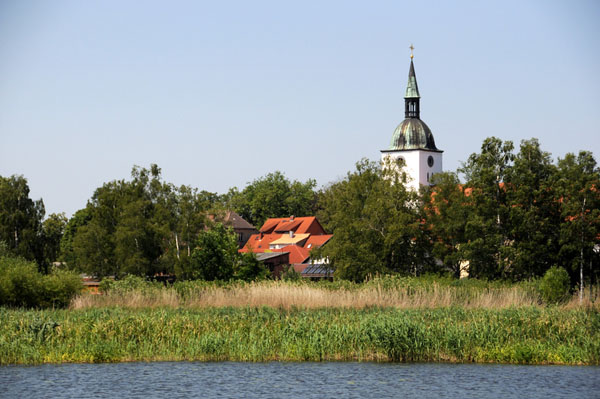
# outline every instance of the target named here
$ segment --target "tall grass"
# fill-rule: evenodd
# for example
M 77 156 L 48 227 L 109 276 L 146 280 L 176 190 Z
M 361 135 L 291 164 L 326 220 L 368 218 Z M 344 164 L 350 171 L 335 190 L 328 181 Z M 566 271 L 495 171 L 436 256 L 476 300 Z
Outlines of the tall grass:
M 468 309 L 456 307 L 429 309 L 401 309 L 373 307 L 362 309 L 279 309 L 271 307 L 224 307 L 199 309 L 179 308 L 134 309 L 118 308 L 96 308 L 80 310 L 50 310 L 32 311 L 0 308 L 0 364 L 34 364 L 38 363 L 182 360 L 281 361 L 404 361 L 489 362 L 543 364 L 600 364 L 600 312 L 596 309 L 572 309 L 530 307 L 501 309 Z
M 193 308 L 216 307 L 255 307 L 268 306 L 287 309 L 296 307 L 313 309 L 322 307 L 335 308 L 391 307 L 405 309 L 459 306 L 470 309 L 476 308 L 497 309 L 541 305 L 542 301 L 534 284 L 530 283 L 510 284 L 506 283 L 465 280 L 460 281 L 449 279 L 387 277 L 374 279 L 361 285 L 347 282 L 324 283 L 267 281 L 249 283 L 237 282 L 228 283 L 180 282 L 168 287 L 150 283 L 141 285 L 137 283 L 129 287 L 113 287 L 103 295 L 80 295 L 71 302 L 71 309 L 118 306 L 132 308 L 159 307 L 189 307 Z

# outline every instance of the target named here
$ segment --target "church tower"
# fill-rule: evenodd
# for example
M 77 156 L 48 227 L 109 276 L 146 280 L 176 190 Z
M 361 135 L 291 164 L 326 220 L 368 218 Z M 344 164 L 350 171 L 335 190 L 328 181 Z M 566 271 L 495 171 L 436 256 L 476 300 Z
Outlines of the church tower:
M 402 159 L 405 163 L 405 169 L 409 177 L 408 187 L 417 191 L 421 185 L 430 185 L 433 175 L 442 171 L 442 151 L 436 147 L 433 135 L 430 129 L 420 118 L 420 98 L 413 61 L 412 46 L 411 44 L 411 60 L 408 81 L 405 96 L 405 119 L 398 125 L 393 134 L 390 146 L 387 150 L 381 150 L 383 163 L 388 159 L 395 160 Z

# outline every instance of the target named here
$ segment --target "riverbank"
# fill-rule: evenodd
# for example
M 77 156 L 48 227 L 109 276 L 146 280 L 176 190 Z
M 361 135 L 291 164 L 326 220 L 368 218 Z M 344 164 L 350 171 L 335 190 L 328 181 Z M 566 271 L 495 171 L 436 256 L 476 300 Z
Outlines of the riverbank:
M 181 308 L 130 309 L 114 307 L 76 310 L 15 310 L 0 308 L 0 364 L 30 364 L 76 362 L 171 361 L 334 361 L 489 362 L 523 364 L 600 364 L 600 312 L 596 309 L 575 309 L 531 307 L 500 309 L 467 309 L 458 307 L 427 309 L 400 309 L 375 307 L 360 309 L 288 309 L 267 307 Z

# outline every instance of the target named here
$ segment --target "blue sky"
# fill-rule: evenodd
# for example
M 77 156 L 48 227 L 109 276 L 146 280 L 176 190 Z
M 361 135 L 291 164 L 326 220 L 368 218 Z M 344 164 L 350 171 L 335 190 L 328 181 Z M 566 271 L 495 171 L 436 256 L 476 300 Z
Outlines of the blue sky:
M 444 150 L 444 170 L 454 170 L 473 152 L 477 152 L 484 138 L 492 136 L 516 142 L 536 136 L 555 159 L 570 151 L 591 150 L 597 158 L 600 141 L 600 1 L 547 1 L 235 1 L 5 1 L 0 1 L 0 176 L 22 174 L 28 179 L 32 198 L 43 198 L 48 213 L 65 211 L 68 216 L 85 205 L 95 189 L 110 180 L 128 178 L 133 165 L 159 164 L 167 181 L 222 193 L 279 169 L 290 179 L 315 178 L 320 186 L 344 177 L 362 157 L 379 160 L 379 150 L 387 148 L 395 127 L 402 121 L 411 42 L 415 47 L 415 66 L 421 97 L 421 117 L 432 129 L 438 148 Z

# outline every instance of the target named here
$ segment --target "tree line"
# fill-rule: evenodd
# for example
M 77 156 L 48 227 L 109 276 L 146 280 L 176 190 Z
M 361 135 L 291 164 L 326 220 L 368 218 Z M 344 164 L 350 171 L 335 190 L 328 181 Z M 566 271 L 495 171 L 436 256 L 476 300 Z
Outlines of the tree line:
M 492 137 L 484 140 L 480 152 L 473 153 L 457 171 L 440 173 L 433 177 L 434 185 L 415 192 L 406 188 L 408 176 L 401 168 L 363 160 L 344 178 L 317 190 L 315 180 L 291 181 L 278 171 L 252 181 L 242 191 L 235 187 L 221 195 L 185 186 L 176 187 L 162 180 L 160 168 L 155 164 L 147 168 L 134 167 L 130 179 L 110 181 L 97 188 L 85 207 L 79 210 L 68 220 L 64 214 L 54 214 L 44 219 L 43 202 L 30 200 L 26 179 L 22 176 L 0 177 L 0 238 L 14 254 L 36 261 L 41 271 L 47 271 L 51 261 L 62 261 L 70 268 L 99 276 L 174 274 L 183 279 L 203 279 L 254 278 L 265 273 L 253 257 L 237 254 L 231 231 L 218 224 L 225 210 L 233 210 L 258 228 L 269 217 L 316 215 L 333 237 L 316 255 L 328 258 L 338 278 L 359 281 L 378 274 L 398 273 L 402 274 L 449 273 L 457 277 L 465 269 L 474 278 L 522 280 L 540 276 L 553 266 L 562 266 L 570 273 L 572 283 L 597 279 L 600 226 L 600 173 L 592 152 L 570 153 L 555 162 L 536 139 L 522 141 L 517 152 L 512 142 Z

